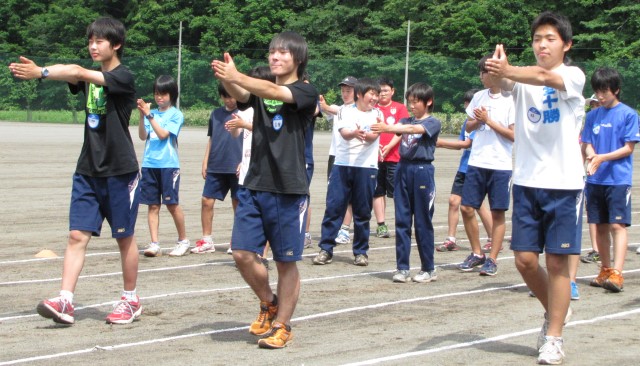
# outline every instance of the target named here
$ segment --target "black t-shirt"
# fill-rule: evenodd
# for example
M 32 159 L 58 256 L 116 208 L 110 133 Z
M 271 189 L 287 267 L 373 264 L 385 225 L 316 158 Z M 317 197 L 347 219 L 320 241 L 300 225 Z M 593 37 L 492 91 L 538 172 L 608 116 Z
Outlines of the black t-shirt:
M 239 110 L 244 110 L 250 107 L 254 108 L 253 130 L 251 158 L 248 171 L 243 185 L 251 190 L 264 191 L 285 194 L 308 194 L 304 151 L 306 130 L 313 118 L 319 94 L 312 85 L 299 81 L 286 85 L 291 91 L 295 104 L 290 104 L 279 101 L 263 99 L 252 95 L 247 103 L 238 103 Z
M 135 150 L 128 127 L 131 114 L 136 102 L 135 95 L 135 85 L 133 75 L 130 70 L 122 64 L 112 70 L 103 73 L 106 82 L 105 86 L 95 85 L 81 81 L 77 85 L 69 84 L 70 91 L 75 94 L 81 91 L 86 95 L 84 142 L 77 164 L 76 173 L 94 177 L 104 177 L 115 176 L 130 173 L 139 170 Z

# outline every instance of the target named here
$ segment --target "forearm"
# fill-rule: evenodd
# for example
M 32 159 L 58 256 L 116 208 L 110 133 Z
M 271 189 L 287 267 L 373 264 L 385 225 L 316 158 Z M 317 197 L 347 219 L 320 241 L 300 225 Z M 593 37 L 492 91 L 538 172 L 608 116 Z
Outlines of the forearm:
M 612 161 L 617 160 L 628 157 L 628 156 L 632 154 L 634 149 L 634 144 L 630 143 L 626 143 L 625 145 L 620 148 L 608 153 L 604 154 L 599 154 L 599 155 L 603 161 Z
M 394 135 L 390 142 L 387 145 L 389 150 L 395 147 L 401 140 L 401 136 L 397 135 Z
M 159 139 L 163 140 L 169 137 L 170 136 L 170 132 L 160 126 L 159 122 L 156 117 L 149 119 L 150 124 L 155 133 Z
M 80 80 L 98 85 L 104 85 L 106 84 L 103 73 L 100 71 L 86 69 L 78 65 L 70 64 L 59 64 L 46 67 L 49 72 L 47 79 L 65 81 L 72 84 L 77 84 Z
M 147 132 L 144 123 L 144 117 L 142 113 L 138 113 L 140 114 L 138 129 L 139 136 L 140 140 L 141 140 L 145 141 L 147 137 Z
M 514 82 L 519 82 L 525 84 L 541 86 L 546 86 L 554 88 L 558 90 L 565 90 L 564 81 L 559 74 L 549 70 L 547 70 L 539 66 L 529 66 L 521 67 L 509 65 L 505 68 L 504 77 Z M 512 88 L 504 90 L 512 90 Z
M 375 141 L 379 136 L 379 134 L 370 132 L 367 132 L 365 135 L 365 142 L 367 142 L 371 143 Z
M 234 84 L 248 92 L 264 99 L 277 100 L 287 103 L 294 103 L 293 96 L 287 87 L 281 86 L 266 80 L 252 78 L 244 74 L 240 74 L 234 81 Z M 248 100 L 248 96 L 244 101 Z
M 500 123 L 496 121 L 489 119 L 486 123 L 487 125 L 499 135 L 511 141 L 512 142 L 514 142 L 514 130 L 511 128 L 506 127 Z

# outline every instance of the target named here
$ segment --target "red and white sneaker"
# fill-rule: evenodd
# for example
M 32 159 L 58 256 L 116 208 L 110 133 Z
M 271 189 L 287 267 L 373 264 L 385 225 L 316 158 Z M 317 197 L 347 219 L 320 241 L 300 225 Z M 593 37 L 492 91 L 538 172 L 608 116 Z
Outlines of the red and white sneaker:
M 195 247 L 191 249 L 191 253 L 198 254 L 211 253 L 215 252 L 215 248 L 212 242 L 209 242 L 205 240 L 201 239 L 196 242 L 196 246 Z
M 140 300 L 138 296 L 136 296 L 136 301 L 127 301 L 124 295 L 114 306 L 114 310 L 105 319 L 108 324 L 127 324 L 131 323 L 141 315 L 142 311 Z
M 37 310 L 38 314 L 45 318 L 50 319 L 57 323 L 69 325 L 75 323 L 74 314 L 74 307 L 70 302 L 60 296 L 42 301 L 37 305 Z

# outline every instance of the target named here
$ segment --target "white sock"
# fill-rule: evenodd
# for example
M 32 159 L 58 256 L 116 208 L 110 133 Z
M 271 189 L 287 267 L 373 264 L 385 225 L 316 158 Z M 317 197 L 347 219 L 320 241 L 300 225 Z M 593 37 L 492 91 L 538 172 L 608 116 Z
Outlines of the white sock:
M 341 228 L 341 230 L 349 231 L 350 227 L 347 225 L 342 225 Z
M 59 294 L 62 298 L 66 300 L 70 303 L 73 303 L 73 299 L 74 295 L 72 292 L 64 290 L 61 290 Z
M 136 294 L 136 289 L 135 289 L 131 291 L 122 290 L 122 296 L 128 301 L 136 301 L 138 300 Z
M 452 236 L 451 236 L 447 238 L 449 240 L 455 243 L 456 243 L 456 238 Z
M 212 236 L 210 235 L 206 236 L 203 236 L 202 239 L 203 240 L 207 242 L 207 243 L 211 243 L 212 245 L 213 241 Z

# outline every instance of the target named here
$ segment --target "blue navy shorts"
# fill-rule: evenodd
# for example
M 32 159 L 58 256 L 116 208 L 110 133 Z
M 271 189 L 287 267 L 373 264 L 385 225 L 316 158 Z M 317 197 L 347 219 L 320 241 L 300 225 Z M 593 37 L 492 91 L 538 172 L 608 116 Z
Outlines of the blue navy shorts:
M 626 226 L 631 226 L 631 186 L 627 185 L 602 185 L 587 183 L 585 191 L 588 224 L 622 224 Z
M 461 204 L 465 206 L 469 206 L 479 210 L 485 197 L 488 196 L 490 208 L 492 210 L 498 210 L 505 211 L 509 209 L 510 199 L 510 191 L 512 170 L 496 170 L 481 168 L 473 166 L 468 166 L 464 183 Z
M 125 238 L 133 235 L 137 218 L 139 202 L 139 185 L 140 175 L 138 171 L 126 174 L 109 177 L 91 177 L 77 173 L 73 175 L 73 180 L 69 219 L 69 230 L 75 230 L 91 232 L 93 236 L 99 236 L 105 218 L 111 227 L 113 238 Z
M 202 196 L 208 198 L 212 198 L 223 202 L 230 190 L 232 199 L 237 199 L 238 183 L 238 176 L 234 173 L 223 174 L 219 173 L 207 173 L 207 174 L 203 191 Z
M 140 203 L 148 205 L 158 205 L 162 204 L 169 205 L 174 205 L 179 204 L 180 168 L 146 168 L 142 167 L 142 172 L 140 196 Z
M 243 188 L 238 191 L 238 200 L 232 234 L 233 250 L 243 250 L 261 254 L 268 240 L 275 262 L 289 262 L 300 261 L 302 257 L 306 221 L 307 195 L 282 194 L 252 190 Z
M 558 254 L 581 254 L 583 190 L 560 190 L 535 188 L 513 185 L 513 194 L 512 235 L 511 249 L 517 251 Z
M 467 174 L 459 171 L 458 170 L 455 177 L 452 185 L 451 192 L 452 195 L 456 195 L 462 197 L 463 193 L 463 189 L 466 175 Z
M 394 197 L 394 188 L 395 174 L 397 163 L 395 162 L 379 162 L 378 165 L 377 179 L 377 183 L 374 194 L 374 197 L 381 197 L 386 195 L 389 199 Z

